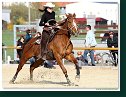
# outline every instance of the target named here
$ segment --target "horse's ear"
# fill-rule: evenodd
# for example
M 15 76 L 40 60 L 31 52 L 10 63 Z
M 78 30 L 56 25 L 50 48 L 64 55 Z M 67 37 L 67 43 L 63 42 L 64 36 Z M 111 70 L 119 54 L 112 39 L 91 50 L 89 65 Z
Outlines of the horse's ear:
M 76 16 L 75 12 L 73 15 L 74 19 Z
M 68 15 L 69 14 L 65 13 L 66 17 L 68 17 Z

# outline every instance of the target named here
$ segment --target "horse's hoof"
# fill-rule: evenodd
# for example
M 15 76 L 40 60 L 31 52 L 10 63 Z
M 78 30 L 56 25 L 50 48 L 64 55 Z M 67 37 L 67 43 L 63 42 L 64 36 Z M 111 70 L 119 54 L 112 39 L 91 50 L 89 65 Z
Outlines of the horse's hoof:
M 80 86 L 77 84 L 75 84 L 75 86 Z
M 69 86 L 74 86 L 74 83 L 70 83 L 72 82 L 68 83 Z
M 72 84 L 70 80 L 67 80 L 68 85 L 70 86 L 74 85 L 73 82 Z
M 33 77 L 30 77 L 30 81 L 33 81 Z
M 74 86 L 79 86 L 79 81 L 76 80 Z
M 76 75 L 75 80 L 75 86 L 79 86 L 80 76 L 81 75 Z
M 76 75 L 75 79 L 80 79 L 80 75 Z
M 12 80 L 8 83 L 13 84 L 14 84 L 14 81 Z

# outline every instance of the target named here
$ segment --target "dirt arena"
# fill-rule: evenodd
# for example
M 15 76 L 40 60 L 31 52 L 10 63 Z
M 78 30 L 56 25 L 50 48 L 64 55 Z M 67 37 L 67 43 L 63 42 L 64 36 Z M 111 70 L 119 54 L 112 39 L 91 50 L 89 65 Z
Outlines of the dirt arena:
M 9 82 L 12 78 L 16 71 L 18 65 L 17 64 L 13 64 L 7 65 L 3 64 L 2 72 L 3 84 L 3 88 L 6 89 L 25 89 L 23 88 L 28 89 L 45 89 L 50 88 L 48 89 L 55 88 L 67 88 L 74 89 L 72 88 L 81 89 L 94 89 L 105 88 L 109 89 L 116 88 L 114 89 L 118 88 L 118 79 L 119 81 L 118 74 L 118 67 L 110 67 L 90 66 L 83 66 L 81 70 L 80 82 L 75 82 L 75 78 L 76 72 L 74 65 L 75 64 L 67 65 L 69 64 L 65 65 L 65 66 L 68 72 L 69 77 L 71 81 L 71 82 L 76 83 L 80 86 L 74 86 L 76 85 L 70 86 L 68 85 L 65 78 L 63 73 L 62 72 L 62 71 L 58 65 L 56 65 L 56 69 L 52 69 L 44 68 L 43 66 L 39 67 L 38 68 L 34 70 L 33 79 L 35 81 L 30 81 L 29 78 L 29 64 L 26 64 L 21 71 L 20 71 L 18 76 L 15 82 L 15 84 L 10 84 Z

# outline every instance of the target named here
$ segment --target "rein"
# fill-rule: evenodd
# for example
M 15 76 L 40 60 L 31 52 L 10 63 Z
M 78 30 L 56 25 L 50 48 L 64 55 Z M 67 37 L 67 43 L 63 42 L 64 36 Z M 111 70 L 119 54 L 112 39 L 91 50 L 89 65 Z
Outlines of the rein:
M 65 30 L 65 32 L 57 34 L 59 33 L 56 33 L 56 35 L 66 35 L 68 38 L 70 34 L 71 37 L 71 33 L 70 33 L 74 26 L 73 24 L 73 26 L 69 28 L 68 25 L 68 23 L 67 24 L 66 28 L 61 28 L 58 30 Z M 59 55 L 63 58 L 67 57 L 66 56 L 66 53 L 65 53 L 68 48 L 71 44 L 70 38 L 67 42 L 65 47 L 63 48 L 64 50 L 63 49 L 64 55 L 63 56 Z M 67 23 L 65 22 L 70 22 L 68 21 L 67 20 L 67 18 L 64 23 Z
M 68 20 L 67 18 L 64 23 L 68 22 L 67 24 L 67 28 L 66 29 L 64 28 L 59 28 L 59 30 L 66 30 L 68 32 L 72 32 L 70 31 L 74 28 L 74 24 L 73 26 L 69 28 L 68 25 L 69 21 Z M 58 33 L 55 35 L 64 35 L 64 34 L 68 36 L 70 34 L 71 37 L 71 33 L 65 34 L 67 33 L 58 34 Z

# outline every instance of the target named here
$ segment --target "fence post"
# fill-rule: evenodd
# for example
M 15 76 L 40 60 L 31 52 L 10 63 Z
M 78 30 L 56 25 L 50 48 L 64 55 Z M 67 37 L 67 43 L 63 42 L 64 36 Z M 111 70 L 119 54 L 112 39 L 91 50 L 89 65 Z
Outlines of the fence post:
M 7 49 L 6 48 L 4 49 L 5 55 L 5 65 L 7 62 L 6 63 L 7 60 Z

